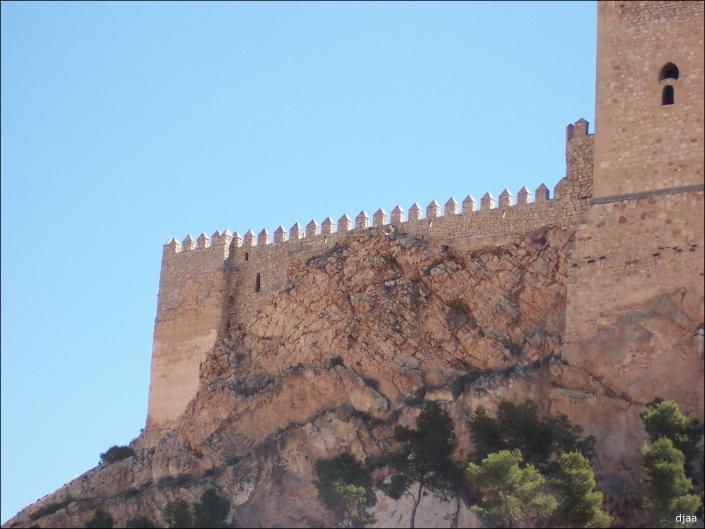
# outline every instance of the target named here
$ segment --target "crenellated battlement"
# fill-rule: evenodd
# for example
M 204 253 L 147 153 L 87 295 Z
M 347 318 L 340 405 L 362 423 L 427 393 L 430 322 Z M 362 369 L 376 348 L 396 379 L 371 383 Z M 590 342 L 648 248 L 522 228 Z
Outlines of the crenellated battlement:
M 517 192 L 515 201 L 511 190 L 505 187 L 498 195 L 498 201 L 489 191 L 481 197 L 479 209 L 474 197 L 468 194 L 462 202 L 462 209 L 453 196 L 444 203 L 443 213 L 437 200 L 429 201 L 424 214 L 421 207 L 416 203 L 411 204 L 407 218 L 403 208 L 398 203 L 391 211 L 391 218 L 382 207 L 375 211 L 370 225 L 370 216 L 363 209 L 356 215 L 354 228 L 350 216 L 343 214 L 335 224 L 331 216 L 326 217 L 320 225 L 314 218 L 306 225 L 305 231 L 298 222 L 294 223 L 287 233 L 281 224 L 275 229 L 273 239 L 265 227 L 256 234 L 249 228 L 242 238 L 237 231 L 232 233 L 228 230 L 214 232 L 210 238 L 202 232 L 195 241 L 189 233 L 180 245 L 174 238 L 164 245 L 164 253 L 168 255 L 228 246 L 229 250 L 224 257 L 243 248 L 258 248 L 286 244 L 302 244 L 313 239 L 326 242 L 333 239 L 329 236 L 389 225 L 402 227 L 406 224 L 424 222 L 429 225 L 436 219 L 458 216 L 467 218 L 471 227 L 473 217 L 478 221 L 488 215 L 518 215 L 533 208 L 545 207 L 555 201 L 562 203 L 587 198 L 591 191 L 592 163 L 592 135 L 588 132 L 589 124 L 582 118 L 566 127 L 566 176 L 555 185 L 552 196 L 548 187 L 543 183 L 536 188 L 533 194 L 523 185 Z M 582 188 L 576 195 L 576 186 Z
M 404 210 L 399 204 L 394 207 L 390 218 L 384 209 L 380 208 L 373 214 L 371 226 L 369 216 L 363 209 L 356 217 L 356 223 L 353 229 L 349 215 L 343 214 L 336 224 L 329 215 L 320 225 L 312 218 L 304 232 L 298 222 L 291 226 L 288 234 L 280 224 L 274 233 L 274 239 L 270 238 L 269 231 L 265 227 L 255 236 L 253 229 L 248 229 L 243 239 L 237 231 L 233 234 L 227 229 L 223 233 L 216 231 L 210 238 L 202 232 L 195 241 L 189 233 L 181 244 L 173 238 L 163 246 L 165 253 L 170 255 L 186 252 L 204 250 L 229 244 L 231 252 L 243 248 L 263 247 L 284 244 L 296 244 L 312 238 L 323 239 L 330 235 L 348 233 L 388 225 L 399 226 L 405 224 L 425 221 L 429 223 L 444 217 L 460 216 L 481 218 L 484 214 L 498 214 L 506 210 L 525 210 L 555 200 L 550 198 L 548 188 L 542 183 L 535 191 L 533 201 L 531 192 L 523 185 L 517 193 L 517 201 L 506 187 L 499 195 L 498 204 L 489 192 L 484 194 L 478 209 L 475 200 L 470 194 L 462 201 L 462 211 L 454 197 L 450 197 L 445 204 L 443 214 L 438 202 L 434 199 L 429 203 L 423 217 L 421 208 L 415 203 L 410 206 L 409 211 L 415 213 L 406 218 Z
M 531 193 L 525 185 L 516 191 L 516 196 L 507 188 L 501 189 L 496 197 L 487 191 L 478 202 L 470 193 L 460 203 L 452 196 L 441 205 L 436 199 L 429 200 L 424 210 L 418 203 L 411 204 L 406 212 L 399 203 L 388 210 L 380 207 L 371 215 L 363 209 L 354 218 L 344 213 L 335 222 L 330 215 L 321 221 L 312 218 L 304 227 L 296 221 L 287 231 L 281 224 L 271 233 L 266 227 L 258 232 L 248 228 L 242 237 L 238 232 L 216 231 L 210 237 L 202 232 L 195 240 L 190 233 L 180 242 L 173 238 L 164 245 L 154 346 L 148 427 L 158 429 L 173 424 L 197 389 L 199 363 L 225 327 L 226 321 L 248 322 L 271 296 L 287 287 L 289 265 L 324 253 L 350 235 L 368 230 L 395 231 L 434 243 L 453 244 L 476 240 L 512 237 L 544 227 L 575 227 L 588 204 L 592 187 L 592 153 L 593 137 L 588 132 L 588 123 L 582 119 L 566 128 L 566 175 L 554 186 L 552 194 L 544 183 Z

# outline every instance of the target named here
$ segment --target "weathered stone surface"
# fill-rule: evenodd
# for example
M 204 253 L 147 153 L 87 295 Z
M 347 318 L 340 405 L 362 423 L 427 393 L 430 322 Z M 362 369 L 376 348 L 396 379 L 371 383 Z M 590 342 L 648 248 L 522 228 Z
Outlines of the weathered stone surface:
M 492 413 L 503 399 L 517 403 L 531 397 L 543 413 L 563 413 L 597 438 L 597 476 L 608 506 L 624 526 L 635 519 L 640 448 L 646 438 L 638 415 L 655 396 L 676 399 L 684 410 L 703 419 L 703 279 L 702 52 L 702 2 L 600 3 L 600 64 L 619 64 L 623 72 L 598 71 L 598 107 L 601 132 L 593 137 L 582 119 L 566 128 L 566 174 L 555 187 L 552 201 L 547 186 L 538 187 L 532 204 L 524 188 L 513 207 L 508 189 L 497 208 L 488 192 L 475 213 L 471 196 L 464 201 L 463 214 L 440 215 L 438 203 L 429 204 L 426 222 L 420 222 L 422 208 L 414 204 L 405 223 L 396 209 L 390 226 L 381 216 L 371 229 L 365 211 L 356 217 L 356 232 L 345 215 L 334 233 L 331 221 L 320 235 L 312 221 L 305 239 L 297 222 L 286 242 L 280 230 L 273 244 L 256 244 L 251 229 L 243 238 L 221 235 L 165 244 L 155 334 L 147 431 L 132 443 L 136 457 L 95 468 L 22 511 L 5 525 L 31 525 L 30 514 L 55 503 L 58 510 L 36 521 L 42 527 L 83 526 L 97 506 L 109 510 L 120 526 L 132 515 L 148 515 L 162 526 L 165 503 L 179 497 L 193 503 L 211 485 L 232 502 L 230 517 L 242 526 L 326 526 L 335 521 L 319 501 L 313 481 L 315 460 L 348 450 L 363 461 L 392 450 L 394 425 L 413 426 L 421 400 L 440 402 L 454 420 L 458 443 L 455 460 L 464 464 L 472 448 L 466 421 L 480 405 Z M 479 527 L 465 500 L 426 495 L 416 510 L 415 526 Z M 684 73 L 675 104 L 662 109 L 657 74 L 662 62 L 651 49 L 677 51 Z M 412 510 L 408 495 L 396 501 L 377 491 L 376 526 L 409 526 Z M 387 479 L 390 469 L 375 469 L 375 480 Z
M 234 322 L 200 365 L 200 386 L 179 425 L 151 447 L 142 437 L 135 442 L 137 457 L 91 471 L 41 503 L 59 502 L 68 494 L 79 500 L 45 518 L 44 525 L 81 524 L 100 503 L 120 522 L 137 513 L 147 513 L 157 520 L 167 501 L 181 495 L 192 501 L 211 484 L 233 501 L 233 516 L 242 524 L 305 526 L 332 522 L 329 514 L 318 501 L 313 481 L 315 460 L 349 450 L 362 460 L 388 450 L 394 424 L 412 426 L 419 409 L 406 403 L 419 388 L 430 386 L 425 399 L 441 401 L 454 419 L 459 442 L 456 458 L 463 462 L 472 448 L 465 423 L 472 410 L 482 405 L 492 412 L 500 400 L 536 399 L 544 411 L 565 413 L 596 435 L 604 473 L 620 473 L 625 462 L 632 463 L 643 437 L 637 414 L 650 395 L 638 379 L 633 380 L 640 402 L 617 390 L 617 379 L 630 373 L 629 357 L 610 368 L 597 341 L 593 356 L 573 358 L 569 350 L 561 354 L 561 335 L 565 327 L 566 275 L 574 242 L 571 230 L 542 230 L 500 245 L 488 246 L 478 242 L 443 248 L 408 235 L 371 232 L 350 233 L 345 244 L 324 255 L 289 270 L 290 287 L 272 296 L 246 327 Z M 613 332 L 638 337 L 640 326 L 668 329 L 667 321 L 676 319 L 675 329 L 687 329 L 691 318 L 671 298 L 644 308 L 646 315 L 630 317 Z M 427 498 L 419 506 L 417 523 L 444 525 L 464 512 L 456 503 Z M 376 508 L 381 520 L 405 519 L 404 507 L 385 500 Z M 474 369 L 475 377 L 459 386 L 455 380 Z M 21 512 L 17 520 L 25 519 L 35 506 Z M 683 349 L 684 368 L 692 361 Z M 644 361 L 637 359 L 635 375 Z

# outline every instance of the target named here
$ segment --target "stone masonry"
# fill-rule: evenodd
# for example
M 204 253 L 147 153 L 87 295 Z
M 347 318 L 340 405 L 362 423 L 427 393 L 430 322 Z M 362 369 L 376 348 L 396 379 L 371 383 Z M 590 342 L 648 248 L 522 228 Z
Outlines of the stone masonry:
M 596 111 L 597 132 L 590 135 L 587 121 L 580 119 L 566 129 L 566 173 L 551 193 L 544 184 L 535 190 L 503 190 L 496 201 L 489 192 L 480 199 L 480 208 L 469 194 L 460 205 L 451 197 L 442 208 L 434 199 L 425 210 L 414 203 L 406 216 L 402 206 L 376 211 L 372 218 L 363 211 L 353 219 L 344 214 L 336 224 L 329 216 L 320 226 L 314 219 L 304 229 L 297 223 L 288 232 L 280 225 L 272 239 L 267 231 L 248 231 L 244 238 L 228 231 L 179 242 L 172 240 L 164 246 L 154 338 L 147 430 L 156 434 L 175 425 L 198 389 L 200 363 L 222 334 L 228 321 L 246 325 L 273 294 L 289 286 L 287 268 L 331 250 L 354 230 L 398 231 L 441 245 L 470 241 L 502 242 L 543 227 L 562 227 L 576 231 L 568 288 L 563 355 L 577 366 L 585 349 L 594 346 L 593 337 L 634 306 L 673 292 L 687 292 L 685 304 L 703 319 L 703 2 L 648 2 L 600 2 L 598 9 L 598 55 Z M 663 104 L 669 90 L 674 94 L 674 104 Z

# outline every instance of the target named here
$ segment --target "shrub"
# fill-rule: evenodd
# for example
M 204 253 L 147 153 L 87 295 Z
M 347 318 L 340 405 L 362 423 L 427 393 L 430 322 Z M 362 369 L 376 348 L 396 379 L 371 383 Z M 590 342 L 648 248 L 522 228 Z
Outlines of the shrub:
M 193 526 L 193 518 L 190 507 L 187 502 L 182 499 L 174 501 L 170 501 L 166 506 L 164 513 L 164 517 L 169 528 L 189 528 Z
M 52 514 L 65 507 L 74 500 L 71 496 L 67 496 L 63 501 L 48 504 L 36 510 L 29 515 L 30 520 L 35 521 L 45 516 Z
M 361 526 L 371 522 L 371 518 L 367 513 L 366 508 L 375 504 L 376 498 L 371 489 L 372 481 L 369 471 L 350 452 L 345 452 L 331 459 L 319 459 L 316 463 L 315 468 L 317 479 L 315 483 L 318 489 L 319 497 L 324 504 L 341 519 L 345 520 L 354 526 Z
M 126 458 L 134 456 L 135 454 L 134 450 L 128 446 L 113 446 L 104 453 L 100 454 L 100 464 L 111 464 Z
M 199 502 L 193 506 L 194 520 L 194 527 L 201 528 L 216 528 L 225 526 L 225 519 L 228 515 L 230 508 L 230 502 L 226 499 L 218 495 L 214 488 L 210 488 L 202 494 Z
M 113 529 L 114 521 L 111 515 L 107 512 L 99 508 L 95 510 L 95 511 L 91 519 L 86 523 L 85 528 L 90 529 Z
M 137 516 L 131 518 L 127 520 L 125 527 L 132 529 L 138 529 L 155 528 L 157 527 L 152 520 L 145 516 Z
M 262 391 L 275 382 L 275 378 L 265 374 L 253 376 L 247 379 L 243 379 L 239 380 L 234 384 L 233 389 L 234 392 L 244 397 L 250 397 Z

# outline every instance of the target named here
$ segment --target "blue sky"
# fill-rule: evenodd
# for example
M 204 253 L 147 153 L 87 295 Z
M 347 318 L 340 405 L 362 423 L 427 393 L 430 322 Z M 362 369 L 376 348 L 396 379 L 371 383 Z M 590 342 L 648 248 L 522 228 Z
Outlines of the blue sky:
M 2 2 L 2 228 L 2 391 L 1 520 L 95 465 L 102 450 L 138 436 L 146 415 L 150 355 L 162 245 L 170 238 L 227 228 L 241 232 L 324 219 L 401 206 L 473 196 L 546 184 L 551 188 L 564 173 L 565 126 L 581 117 L 594 121 L 595 9 L 594 2 L 496 3 L 62 3 Z

